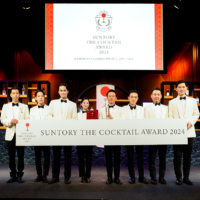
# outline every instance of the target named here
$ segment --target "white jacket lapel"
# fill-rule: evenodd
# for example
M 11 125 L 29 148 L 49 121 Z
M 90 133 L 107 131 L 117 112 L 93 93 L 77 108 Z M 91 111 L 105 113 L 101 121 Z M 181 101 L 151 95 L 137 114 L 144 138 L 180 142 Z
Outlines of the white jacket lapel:
M 187 117 L 187 113 L 189 113 L 190 105 L 193 105 L 191 100 L 191 103 L 190 101 L 191 99 L 187 97 L 186 96 L 185 109 L 185 113 L 183 113 L 184 118 L 185 118 Z
M 12 102 L 8 104 L 8 109 L 9 107 L 8 113 L 11 117 L 13 120 L 14 116 L 14 115 L 12 107 Z
M 166 113 L 167 111 L 164 105 L 161 105 L 161 119 L 165 119 L 166 117 Z
M 18 119 L 19 120 L 23 110 L 23 106 L 20 102 L 19 104 L 19 108 Z
M 183 118 L 183 114 L 182 111 L 179 100 L 179 97 L 177 97 L 176 100 L 177 107 L 178 109 L 179 115 L 181 119 Z
M 67 119 L 67 116 L 70 105 L 70 102 L 67 98 L 67 102 L 66 105 L 67 103 L 66 108 L 64 112 L 64 119 Z
M 47 112 L 48 106 L 44 105 L 43 115 L 43 119 L 46 119 Z
M 132 119 L 131 112 L 130 111 L 130 107 L 131 106 L 127 105 L 126 110 L 126 116 L 127 114 L 126 118 L 128 119 Z
M 78 120 L 81 120 L 83 118 L 82 115 L 82 111 L 81 111 L 79 112 L 78 113 Z
M 39 120 L 41 119 L 40 112 L 38 106 L 36 106 L 35 109 L 35 118 Z

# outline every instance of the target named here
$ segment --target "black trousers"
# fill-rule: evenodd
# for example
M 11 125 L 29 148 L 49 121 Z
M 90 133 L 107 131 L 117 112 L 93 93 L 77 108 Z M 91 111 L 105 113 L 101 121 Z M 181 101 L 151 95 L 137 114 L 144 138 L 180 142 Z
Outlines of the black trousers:
M 105 146 L 106 163 L 107 172 L 107 176 L 108 178 L 112 178 L 113 167 L 112 166 L 112 152 L 114 155 L 114 177 L 117 178 L 119 177 L 120 173 L 120 160 L 121 146 Z
M 149 148 L 149 167 L 150 175 L 151 179 L 156 180 L 156 172 L 155 163 L 157 151 L 158 151 L 159 159 L 159 178 L 160 180 L 164 179 L 166 167 L 166 157 L 167 145 L 150 145 Z
M 175 145 L 173 146 L 174 152 L 174 167 L 176 178 L 178 179 L 182 178 L 181 165 L 181 159 L 183 153 L 183 174 L 184 178 L 188 178 L 189 176 L 191 164 L 191 157 L 193 146 L 193 144 L 194 138 L 188 138 L 188 144 L 186 145 Z
M 34 147 L 35 151 L 35 159 L 36 167 L 37 175 L 39 176 L 43 176 L 41 175 L 47 176 L 49 172 L 50 158 L 50 147 L 48 146 L 36 146 L 38 147 Z M 42 151 L 44 156 L 43 170 L 43 174 L 42 175 L 42 170 L 41 161 Z
M 144 178 L 144 173 L 143 158 L 143 154 L 144 146 L 135 146 L 137 155 L 137 164 L 138 168 L 139 178 L 142 179 Z M 134 161 L 134 146 L 127 146 L 127 150 L 128 162 L 128 168 L 129 174 L 131 178 L 135 178 Z
M 9 160 L 9 167 L 11 171 L 10 174 L 11 177 L 16 177 L 16 173 L 18 177 L 22 177 L 23 176 L 24 164 L 24 146 L 16 146 L 16 135 L 14 135 L 13 139 L 10 141 L 6 141 L 7 146 L 8 150 Z M 16 151 L 17 149 L 18 163 L 18 167 L 17 165 L 18 173 L 16 169 L 15 158 Z
M 91 177 L 91 173 L 92 159 L 92 154 L 93 146 L 77 146 L 78 157 L 79 171 L 79 177 L 91 178 L 89 177 Z M 85 154 L 86 160 L 86 168 L 85 170 L 84 156 Z
M 59 178 L 60 170 L 60 161 L 61 151 L 62 147 L 60 146 L 53 146 L 53 156 L 52 173 L 52 177 L 55 178 Z M 65 179 L 67 178 L 71 178 L 71 158 L 72 146 L 65 146 L 63 147 L 64 149 L 64 154 L 65 160 L 64 169 L 64 173 Z

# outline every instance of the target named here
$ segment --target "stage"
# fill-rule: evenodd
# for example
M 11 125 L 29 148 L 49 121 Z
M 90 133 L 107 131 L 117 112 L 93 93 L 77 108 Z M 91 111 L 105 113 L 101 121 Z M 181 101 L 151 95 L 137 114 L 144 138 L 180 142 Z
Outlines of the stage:
M 21 184 L 17 182 L 9 184 L 5 183 L 9 178 L 9 169 L 8 165 L 0 165 L 0 199 L 4 198 L 21 199 L 99 199 L 103 200 L 108 199 L 130 200 L 135 199 L 143 200 L 150 199 L 168 199 L 172 200 L 189 199 L 195 200 L 199 199 L 200 195 L 200 167 L 191 167 L 191 173 L 190 178 L 195 185 L 191 186 L 184 184 L 180 186 L 175 184 L 175 177 L 173 167 L 167 167 L 166 173 L 166 177 L 167 185 L 163 185 L 159 183 L 156 186 L 151 184 L 146 185 L 138 182 L 132 185 L 128 183 L 129 179 L 127 167 L 121 167 L 121 173 L 120 178 L 123 183 L 122 185 L 118 185 L 114 183 L 110 185 L 106 185 L 106 167 L 93 167 L 92 172 L 91 183 L 81 183 L 80 180 L 81 180 L 78 176 L 78 167 L 73 165 L 72 170 L 71 184 L 68 185 L 64 184 L 63 165 L 61 168 L 60 182 L 50 185 L 42 182 L 36 183 L 32 181 L 36 178 L 36 171 L 34 165 L 26 165 L 24 171 L 25 173 L 23 178 L 24 178 L 25 183 Z M 149 181 L 149 172 L 147 166 L 145 169 L 145 176 Z M 136 170 L 136 180 L 138 180 L 138 175 Z M 51 179 L 51 174 L 47 177 Z

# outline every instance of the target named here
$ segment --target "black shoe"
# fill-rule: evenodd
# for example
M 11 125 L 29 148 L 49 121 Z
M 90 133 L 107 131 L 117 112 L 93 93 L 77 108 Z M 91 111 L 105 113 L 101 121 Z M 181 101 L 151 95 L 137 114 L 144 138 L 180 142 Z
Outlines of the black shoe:
M 162 184 L 167 184 L 166 180 L 164 179 L 159 179 L 159 182 Z
M 193 181 L 192 183 L 189 178 L 184 178 L 183 181 L 183 183 L 190 185 L 193 185 Z
M 107 178 L 106 184 L 111 184 L 113 182 L 112 178 Z
M 131 178 L 129 181 L 130 184 L 134 184 L 135 182 L 135 178 Z
M 70 182 L 70 178 L 66 178 L 64 182 L 66 183 L 64 184 L 70 184 L 71 180 Z
M 43 181 L 42 179 L 43 183 L 48 183 L 49 182 L 47 178 L 47 176 L 43 176 Z
M 118 178 L 114 178 L 114 182 L 117 184 L 122 184 L 121 180 Z
M 24 179 L 23 181 L 22 177 L 18 177 L 18 182 L 20 183 L 24 183 Z
M 37 178 L 33 181 L 35 182 L 39 182 L 43 180 L 43 177 L 41 176 L 37 176 Z
M 182 179 L 180 178 L 181 179 L 176 179 L 176 182 L 174 182 L 178 185 L 182 185 Z
M 12 183 L 17 181 L 17 177 L 10 177 L 10 179 L 6 182 L 8 183 Z
M 90 178 L 86 178 L 86 183 L 90 183 L 91 182 Z
M 52 178 L 52 180 L 47 183 L 49 184 L 53 184 L 57 182 L 59 182 L 59 178 Z
M 85 177 L 82 177 L 81 180 L 82 183 L 85 183 L 86 182 Z
M 146 178 L 139 178 L 139 182 L 146 184 L 149 184 L 149 181 L 146 180 Z
M 151 179 L 151 184 L 156 185 L 157 185 L 157 180 L 155 179 Z

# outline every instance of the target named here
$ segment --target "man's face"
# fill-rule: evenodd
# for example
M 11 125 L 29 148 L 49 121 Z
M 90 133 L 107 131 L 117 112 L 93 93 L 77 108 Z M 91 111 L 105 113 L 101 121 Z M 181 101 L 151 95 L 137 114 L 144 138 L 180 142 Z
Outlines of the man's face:
M 151 95 L 151 97 L 154 103 L 160 103 L 160 101 L 162 97 L 161 92 L 158 90 L 154 90 Z
M 179 96 L 184 96 L 187 90 L 187 87 L 185 83 L 182 83 L 178 84 L 178 85 L 176 89 L 178 93 Z
M 18 102 L 19 100 L 20 94 L 18 89 L 14 89 L 14 91 L 13 89 L 10 95 L 13 101 Z
M 60 86 L 59 89 L 58 94 L 59 92 L 59 94 L 62 99 L 66 99 L 68 95 L 69 91 L 67 90 L 66 86 Z
M 117 99 L 115 92 L 109 92 L 107 98 L 109 105 L 115 104 L 115 102 Z
M 39 105 L 42 105 L 44 103 L 45 97 L 43 93 L 42 92 L 38 92 L 36 97 L 35 97 Z
M 138 94 L 136 93 L 131 93 L 128 98 L 129 101 L 131 105 L 135 105 L 137 102 L 139 98 L 138 99 Z

